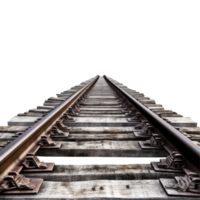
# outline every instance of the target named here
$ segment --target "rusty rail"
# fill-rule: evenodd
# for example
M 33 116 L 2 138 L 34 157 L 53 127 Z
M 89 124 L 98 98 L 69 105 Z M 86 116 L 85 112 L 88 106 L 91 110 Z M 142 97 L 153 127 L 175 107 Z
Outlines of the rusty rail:
M 193 142 L 183 135 L 177 130 L 172 126 L 166 122 L 161 118 L 130 95 L 125 91 L 119 87 L 114 83 L 106 76 L 104 76 L 105 80 L 115 89 L 116 89 L 126 97 L 143 116 L 145 118 L 151 123 L 154 128 L 160 135 L 163 139 L 175 149 L 181 153 L 184 159 L 197 174 L 200 175 L 200 148 L 196 145 Z
M 60 105 L 53 110 L 39 121 L 31 127 L 16 139 L 0 151 L 0 183 L 1 183 L 4 177 L 11 171 L 21 171 L 22 167 L 23 166 L 19 166 L 24 159 L 27 153 L 29 153 L 32 148 L 33 148 L 35 144 L 37 144 L 40 139 L 41 135 L 44 135 L 50 128 L 66 111 L 78 98 L 98 80 L 99 76 L 96 76 L 93 80 L 69 98 Z

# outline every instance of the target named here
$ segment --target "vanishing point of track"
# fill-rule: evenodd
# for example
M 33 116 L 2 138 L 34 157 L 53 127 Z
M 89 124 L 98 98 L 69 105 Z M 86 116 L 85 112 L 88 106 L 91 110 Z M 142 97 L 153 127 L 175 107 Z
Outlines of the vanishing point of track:
M 142 199 L 160 199 L 197 200 L 200 196 L 200 128 L 191 118 L 182 116 L 171 110 L 165 110 L 163 106 L 141 93 L 128 88 L 122 84 L 106 76 L 102 77 L 97 76 L 55 96 L 45 100 L 44 105 L 19 114 L 8 121 L 8 126 L 0 126 L 0 199 L 18 199 L 22 200 L 43 199 Z M 148 164 L 108 165 L 66 165 L 57 165 L 53 163 L 45 163 L 39 160 L 37 156 L 50 156 L 55 157 L 59 156 L 67 160 L 70 157 L 98 157 L 154 157 L 161 157 L 160 162 L 152 162 Z

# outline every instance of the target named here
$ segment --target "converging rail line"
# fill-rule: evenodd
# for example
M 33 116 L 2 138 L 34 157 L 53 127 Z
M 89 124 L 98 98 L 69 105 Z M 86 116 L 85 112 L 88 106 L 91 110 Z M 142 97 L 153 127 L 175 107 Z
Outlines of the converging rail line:
M 165 110 L 163 106 L 143 94 L 129 88 L 107 76 L 101 77 L 97 76 L 55 96 L 45 100 L 44 105 L 17 115 L 8 122 L 8 126 L 0 126 L 0 199 L 18 199 L 22 200 L 51 199 L 145 199 L 160 199 L 197 200 L 200 196 L 200 128 L 191 118 L 182 116 L 171 110 Z M 68 165 L 57 165 L 40 161 L 37 156 L 46 156 L 75 157 L 108 157 L 143 157 L 166 157 L 158 162 L 152 162 L 148 164 L 110 165 Z

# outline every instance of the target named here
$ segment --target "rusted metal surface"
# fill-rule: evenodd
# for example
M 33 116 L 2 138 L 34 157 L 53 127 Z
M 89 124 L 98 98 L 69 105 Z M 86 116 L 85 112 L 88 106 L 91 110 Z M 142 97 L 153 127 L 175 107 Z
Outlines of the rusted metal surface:
M 165 158 L 167 159 L 160 159 L 160 162 L 151 162 L 152 165 L 155 171 L 163 172 L 164 171 L 170 172 L 183 173 L 184 162 L 182 156 L 182 155 L 175 151 L 173 151 L 169 154 L 170 155 Z
M 26 158 L 22 163 L 23 166 L 28 169 L 37 168 L 42 169 L 46 169 L 47 167 L 47 165 L 43 162 L 42 162 L 33 154 L 27 154 Z
M 26 178 L 25 176 L 14 171 L 15 172 L 10 172 L 4 179 L 2 185 L 1 183 L 0 189 L 1 193 L 6 194 L 34 194 L 38 193 L 39 190 L 43 181 L 43 179 L 35 178 Z
M 8 173 L 14 169 L 17 173 L 21 171 L 22 167 L 20 166 L 22 162 L 25 158 L 28 152 L 29 153 L 35 153 L 38 149 L 41 138 L 42 135 L 45 135 L 51 128 L 56 123 L 59 119 L 74 102 L 89 88 L 93 85 L 98 78 L 98 76 L 97 76 L 84 87 L 77 92 L 68 99 L 63 102 L 63 103 L 53 110 L 46 115 L 45 117 L 40 120 L 29 129 L 27 130 L 26 131 L 27 128 L 20 130 L 25 130 L 20 136 L 0 151 L 0 182 L 1 184 L 4 179 L 4 178 Z M 61 123 L 58 124 L 62 127 Z M 10 129 L 12 130 L 12 126 Z M 4 128 L 1 129 L 4 130 Z
M 48 131 L 48 135 L 49 133 L 52 138 L 55 137 L 68 137 L 69 136 L 69 132 L 64 132 L 58 129 L 57 126 L 53 126 L 49 132 Z
M 42 136 L 41 137 L 41 138 L 38 144 L 39 144 L 41 148 L 50 148 L 48 147 L 53 148 L 60 148 L 60 147 L 62 143 L 59 143 L 52 140 L 49 135 L 44 135 Z
M 128 199 L 159 199 L 166 200 L 170 199 L 189 200 L 197 199 L 200 195 L 200 179 L 196 163 L 192 163 L 195 149 L 189 151 L 189 156 L 193 156 L 190 161 L 185 153 L 189 147 L 183 151 L 181 146 L 186 145 L 187 139 L 196 147 L 200 146 L 200 128 L 196 127 L 197 123 L 171 110 L 165 110 L 161 104 L 157 104 L 154 100 L 113 80 L 96 77 L 80 85 L 58 94 L 58 98 L 51 97 L 44 101 L 44 105 L 20 114 L 10 120 L 8 124 L 17 126 L 0 127 L 0 146 L 6 146 L 11 153 L 4 160 L 3 164 L 10 160 L 15 159 L 10 164 L 7 162 L 8 169 L 2 173 L 1 188 L 4 194 L 20 194 L 13 197 L 0 194 L 0 198 L 5 199 L 72 199 L 106 198 Z M 80 162 L 86 163 L 85 157 L 110 157 L 108 163 L 114 157 L 146 157 L 160 157 L 147 165 L 75 165 L 54 166 L 54 163 L 43 162 L 39 160 L 37 156 L 79 157 Z M 98 82 L 90 89 L 92 85 L 98 78 Z M 32 197 L 28 194 L 40 193 Z M 8 148 L 11 143 L 17 146 Z M 43 178 L 44 182 L 39 192 L 39 190 Z M 26 125 L 34 124 L 30 129 Z M 11 142 L 16 138 L 17 143 Z M 40 120 L 37 124 L 34 120 Z
M 46 163 L 42 162 L 33 154 L 27 154 L 26 158 L 25 159 L 22 163 L 23 167 L 24 167 L 22 172 L 24 173 L 25 172 L 48 172 L 53 170 L 55 164 L 53 163 Z
M 194 173 L 194 172 L 184 168 L 185 176 L 176 176 L 175 179 L 165 179 L 161 178 L 160 181 L 168 195 L 172 196 L 195 197 L 200 197 L 200 178 L 197 173 Z

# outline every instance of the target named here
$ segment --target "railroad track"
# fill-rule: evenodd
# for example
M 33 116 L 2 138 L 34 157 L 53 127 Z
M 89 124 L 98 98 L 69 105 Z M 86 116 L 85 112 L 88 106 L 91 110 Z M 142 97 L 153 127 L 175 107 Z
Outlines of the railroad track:
M 165 110 L 162 106 L 143 94 L 129 88 L 106 76 L 102 77 L 97 76 L 57 95 L 57 98 L 51 97 L 45 101 L 44 105 L 17 115 L 8 122 L 8 126 L 0 126 L 0 199 L 108 199 L 180 199 L 190 199 L 194 200 L 200 198 L 200 129 L 194 121 L 171 110 Z M 152 162 L 148 164 L 112 165 L 56 165 L 52 163 L 45 163 L 40 161 L 37 156 L 88 157 L 145 157 L 166 157 L 158 162 Z

